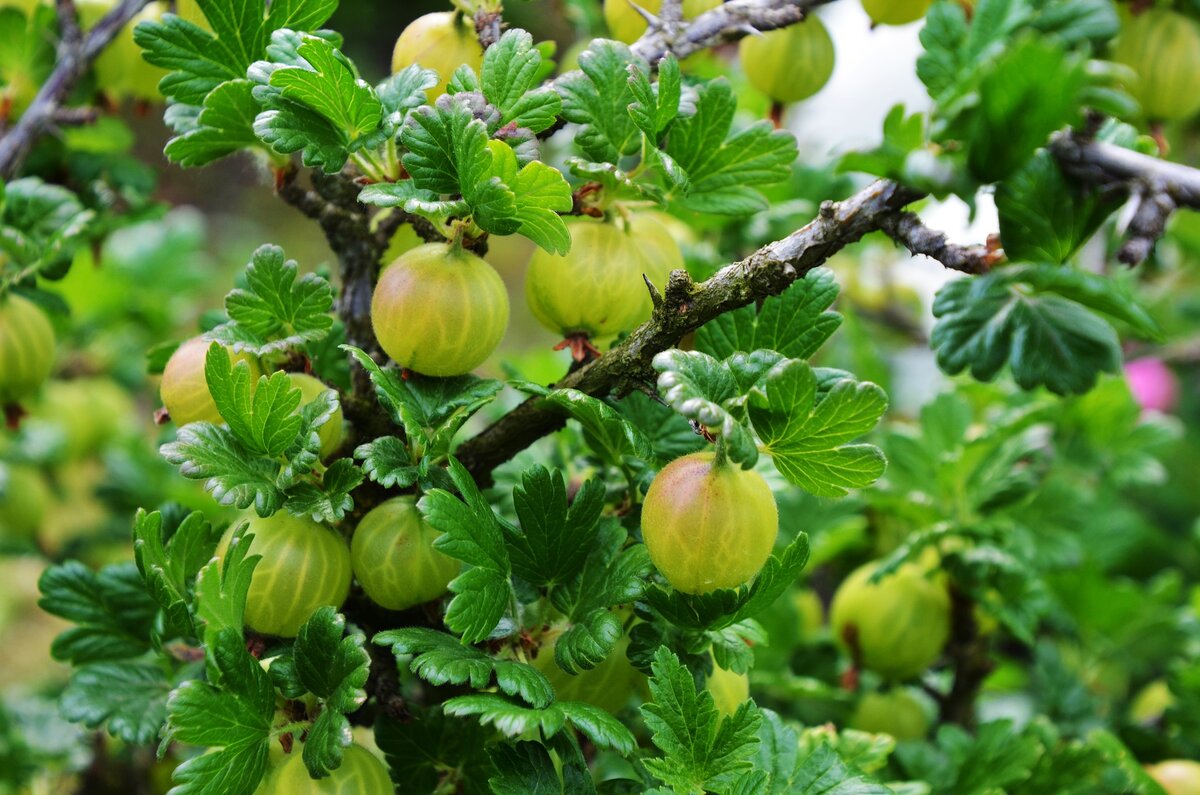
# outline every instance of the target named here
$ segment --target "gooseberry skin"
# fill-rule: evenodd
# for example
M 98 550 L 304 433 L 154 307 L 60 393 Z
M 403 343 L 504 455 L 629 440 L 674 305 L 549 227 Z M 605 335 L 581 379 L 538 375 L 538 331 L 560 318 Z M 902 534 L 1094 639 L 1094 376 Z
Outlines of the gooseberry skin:
M 11 293 L 0 297 L 0 405 L 15 403 L 32 395 L 45 381 L 54 367 L 55 337 L 52 325 L 45 314 L 36 304 L 20 295 Z
M 332 416 L 322 425 L 318 427 L 317 432 L 321 442 L 320 455 L 322 459 L 327 458 L 339 449 L 344 438 L 344 422 L 343 413 L 339 403 Z M 302 395 L 301 406 L 308 404 L 318 396 L 331 388 L 317 378 L 303 373 L 289 373 L 288 375 L 293 387 L 300 389 Z
M 396 73 L 415 63 L 437 72 L 441 82 L 427 92 L 427 96 L 431 102 L 443 93 L 454 72 L 462 65 L 468 65 L 478 74 L 482 68 L 483 50 L 472 27 L 455 12 L 436 12 L 424 15 L 412 21 L 404 30 L 395 43 L 392 59 L 392 73 Z
M 1112 61 L 1128 65 L 1138 76 L 1126 89 L 1140 103 L 1144 116 L 1153 121 L 1169 121 L 1187 119 L 1200 110 L 1200 28 L 1190 18 L 1166 8 L 1152 8 L 1126 20 L 1112 50 Z
M 407 252 L 383 271 L 374 291 L 371 314 L 375 334 L 384 351 L 402 367 L 427 375 L 445 377 L 465 374 L 482 364 L 498 346 L 506 331 L 509 315 L 509 304 L 506 288 L 498 273 L 481 258 L 461 248 L 441 243 L 421 245 Z
M 282 637 L 294 637 L 301 626 L 319 606 L 340 607 L 348 594 L 351 580 L 350 553 L 345 541 L 332 530 L 307 518 L 297 517 L 282 511 L 264 519 L 252 513 L 242 517 L 249 523 L 246 532 L 255 534 L 247 554 L 262 556 L 253 573 L 246 602 L 245 621 L 247 626 L 260 633 Z M 216 551 L 217 558 L 223 560 L 231 542 L 233 531 L 241 523 L 235 523 L 225 534 Z
M 412 497 L 403 496 L 387 500 L 363 516 L 354 533 L 351 544 L 351 562 L 354 575 L 370 599 L 386 609 L 401 610 L 436 599 L 444 594 L 449 583 L 460 572 L 460 562 L 433 548 L 433 542 L 440 534 L 424 520 Z
M 646 19 L 630 6 L 628 0 L 604 0 L 603 13 L 612 38 L 630 45 L 644 34 L 648 26 Z M 720 5 L 723 0 L 683 0 L 682 8 L 684 20 L 690 20 Z M 637 0 L 638 5 L 652 14 L 658 14 L 661 9 L 662 0 Z
M 0 537 L 12 540 L 26 540 L 34 538 L 41 527 L 51 498 L 50 490 L 45 479 L 38 470 L 26 466 L 10 465 L 0 467 Z
M 54 380 L 47 383 L 36 404 L 31 408 L 30 417 L 60 426 L 65 443 L 64 451 L 66 459 L 78 459 L 95 453 L 126 429 L 136 410 L 127 392 L 115 382 L 106 378 L 91 377 L 66 380 Z
M 1175 759 L 1170 759 L 1145 767 L 1147 772 L 1163 789 L 1169 795 L 1200 795 L 1200 763 L 1191 760 Z
M 831 604 L 830 623 L 838 640 L 858 651 L 862 665 L 889 680 L 905 680 L 923 673 L 940 655 L 950 633 L 950 599 L 944 584 L 936 577 L 927 577 L 923 566 L 909 563 L 876 584 L 868 582 L 878 564 L 868 563 L 854 571 L 840 586 Z
M 932 4 L 932 0 L 861 0 L 864 9 L 874 24 L 898 26 L 903 25 L 916 21 L 924 16 Z
M 304 765 L 302 753 L 294 749 L 290 758 L 282 764 L 273 775 L 268 791 L 273 795 L 392 795 L 395 791 L 386 767 L 365 748 L 357 744 L 353 744 L 344 749 L 342 764 L 323 779 L 312 779 Z
M 209 391 L 205 374 L 206 358 L 211 342 L 197 337 L 184 342 L 172 355 L 165 366 L 160 387 L 160 396 L 173 422 L 180 427 L 193 422 L 204 421 L 219 425 L 223 420 Z M 260 373 L 257 363 L 246 353 L 230 354 L 233 364 L 243 360 L 249 364 L 252 379 L 257 379 Z
M 732 464 L 716 466 L 713 452 L 698 452 L 674 460 L 660 471 L 651 484 L 643 505 L 641 523 L 643 538 L 652 561 L 674 589 L 687 593 L 700 594 L 720 588 L 735 588 L 751 580 L 761 569 L 772 551 L 778 530 L 778 512 L 773 494 L 763 477 L 752 470 L 743 470 Z
M 671 272 L 677 270 L 687 270 L 682 250 L 671 230 L 673 224 L 678 223 L 674 218 L 661 212 L 651 211 L 635 213 L 629 221 L 630 232 L 643 257 L 643 272 L 660 292 L 664 291 Z M 642 290 L 645 307 L 643 311 L 645 319 L 649 319 L 652 309 L 652 304 L 648 290 Z
M 924 739 L 929 727 L 929 717 L 922 702 L 909 691 L 901 688 L 886 692 L 868 692 L 862 696 L 848 725 L 857 730 L 878 734 L 887 734 L 899 741 Z
M 565 255 L 556 255 L 539 248 L 531 258 L 526 272 L 525 289 L 527 303 L 533 315 L 544 327 L 565 338 L 574 335 L 584 335 L 594 340 L 629 330 L 649 318 L 649 303 L 642 275 L 646 268 L 646 261 L 634 236 L 614 224 L 581 218 L 566 220 L 572 239 L 572 249 Z
M 739 43 L 739 53 L 743 70 L 752 85 L 776 102 L 785 103 L 797 102 L 816 94 L 829 80 L 833 72 L 835 57 L 833 41 L 819 17 L 811 14 L 802 22 L 765 33 L 761 36 L 747 36 Z
M 712 696 L 718 714 L 724 717 L 732 716 L 743 703 L 750 699 L 748 674 L 740 674 L 722 668 L 714 663 L 713 672 L 707 677 L 706 688 Z

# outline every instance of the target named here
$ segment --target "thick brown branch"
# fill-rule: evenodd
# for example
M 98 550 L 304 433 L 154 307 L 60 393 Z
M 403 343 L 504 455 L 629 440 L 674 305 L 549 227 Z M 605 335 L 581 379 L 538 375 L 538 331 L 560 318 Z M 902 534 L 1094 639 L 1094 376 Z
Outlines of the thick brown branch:
M 592 395 L 624 394 L 654 380 L 651 362 L 655 355 L 676 345 L 684 335 L 722 314 L 783 291 L 788 286 L 828 260 L 837 251 L 879 228 L 880 222 L 922 195 L 889 181 L 878 181 L 842 202 L 824 204 L 817 219 L 782 240 L 767 245 L 740 262 L 729 265 L 701 284 L 693 284 L 684 271 L 675 271 L 652 319 L 635 330 L 625 341 L 599 359 L 566 376 L 555 386 L 576 389 Z M 554 407 L 535 396 L 461 446 L 455 454 L 481 483 L 489 482 L 492 469 L 564 423 L 564 416 Z
M 988 650 L 988 640 L 980 633 L 973 600 L 957 588 L 951 586 L 951 636 L 946 648 L 946 654 L 952 662 L 955 677 L 950 691 L 939 701 L 942 721 L 955 723 L 968 728 L 973 727 L 975 720 L 975 704 L 980 690 L 984 681 L 994 668 Z
M 65 21 L 62 41 L 56 66 L 50 76 L 42 85 L 32 103 L 13 127 L 0 141 L 0 177 L 9 178 L 16 174 L 27 153 L 37 138 L 53 124 L 56 113 L 74 86 L 104 49 L 131 19 L 147 5 L 148 0 L 123 0 L 82 37 L 77 36 L 78 26 Z M 74 16 L 73 2 L 60 3 L 58 7 L 60 18 L 68 20 Z
M 681 59 L 698 51 L 758 33 L 792 25 L 804 19 L 809 10 L 831 0 L 730 0 L 703 14 L 681 29 L 672 23 L 652 26 L 631 48 L 635 54 L 653 63 L 658 61 L 669 51 Z
M 880 218 L 879 227 L 891 238 L 905 247 L 914 255 L 924 255 L 936 260 L 948 268 L 970 274 L 977 275 L 987 272 L 996 256 L 983 245 L 962 246 L 950 243 L 945 234 L 925 226 L 916 214 L 911 212 L 896 212 Z

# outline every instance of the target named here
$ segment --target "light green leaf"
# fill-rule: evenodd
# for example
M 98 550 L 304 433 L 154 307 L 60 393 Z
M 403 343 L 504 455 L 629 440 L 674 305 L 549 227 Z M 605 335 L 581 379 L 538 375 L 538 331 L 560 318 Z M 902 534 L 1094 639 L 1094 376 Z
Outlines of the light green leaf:
M 883 473 L 886 463 L 883 453 L 872 445 L 847 443 L 874 428 L 887 407 L 887 396 L 877 385 L 844 379 L 835 382 L 824 398 L 818 401 L 818 382 L 813 369 L 804 361 L 791 360 L 779 363 L 749 394 L 747 412 L 756 432 L 765 445 L 776 467 L 790 482 L 818 496 L 841 496 L 851 489 L 869 485 Z

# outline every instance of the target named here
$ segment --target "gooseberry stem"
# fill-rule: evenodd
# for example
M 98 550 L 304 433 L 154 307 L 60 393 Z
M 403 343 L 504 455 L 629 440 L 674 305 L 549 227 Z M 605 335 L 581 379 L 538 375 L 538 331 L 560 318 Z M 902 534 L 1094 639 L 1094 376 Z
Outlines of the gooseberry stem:
M 726 441 L 724 435 L 720 435 L 716 437 L 715 446 L 714 468 L 722 468 L 728 465 L 727 448 Z

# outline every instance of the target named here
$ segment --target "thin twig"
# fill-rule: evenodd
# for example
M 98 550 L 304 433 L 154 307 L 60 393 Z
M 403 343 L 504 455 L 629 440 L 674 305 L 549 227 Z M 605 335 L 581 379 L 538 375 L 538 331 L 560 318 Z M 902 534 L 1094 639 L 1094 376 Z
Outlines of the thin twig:
M 55 114 L 74 86 L 104 49 L 126 25 L 135 16 L 147 5 L 148 0 L 123 0 L 81 38 L 77 38 L 71 46 L 68 38 L 73 35 L 68 24 L 55 68 L 38 92 L 32 103 L 13 127 L 0 140 L 0 177 L 9 178 L 15 174 L 37 138 L 53 124 Z M 72 2 L 58 2 L 59 17 L 68 16 L 74 11 Z
M 926 227 L 916 214 L 911 212 L 897 212 L 881 217 L 879 225 L 882 231 L 913 253 L 927 256 L 939 262 L 949 269 L 975 275 L 986 273 L 998 256 L 983 245 L 962 246 L 950 243 L 945 233 Z

